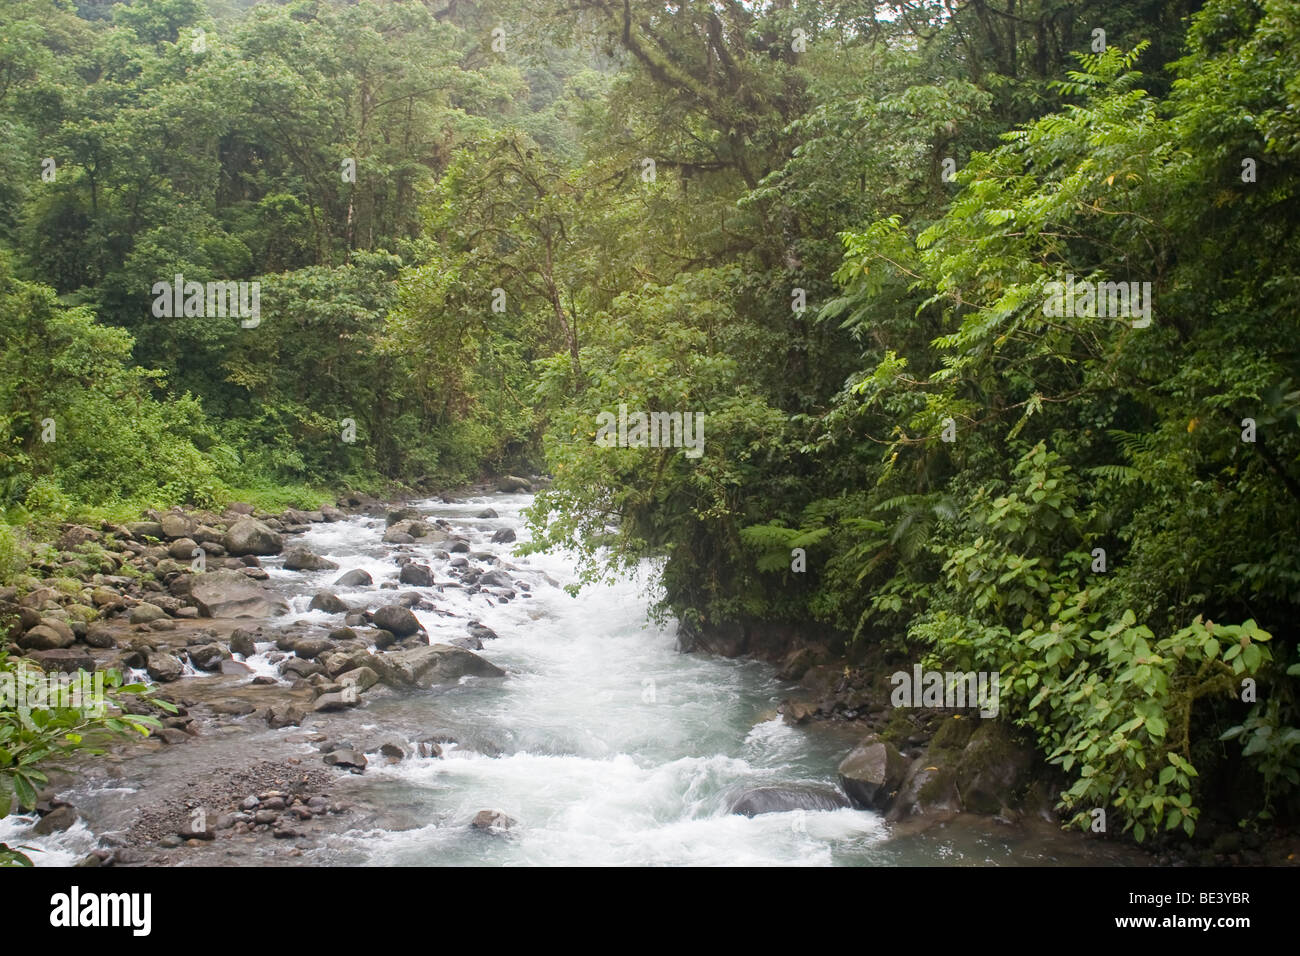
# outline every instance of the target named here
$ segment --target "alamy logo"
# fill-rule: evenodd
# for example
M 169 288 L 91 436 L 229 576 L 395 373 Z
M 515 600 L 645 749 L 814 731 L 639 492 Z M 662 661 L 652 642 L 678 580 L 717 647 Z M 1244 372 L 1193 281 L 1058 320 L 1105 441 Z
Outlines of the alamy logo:
M 601 447 L 683 447 L 687 458 L 698 458 L 702 455 L 704 414 L 687 412 L 634 412 L 629 415 L 627 403 L 620 403 L 618 417 L 608 411 L 599 413 L 596 418 L 598 429 L 594 443 Z
M 256 328 L 260 323 L 260 281 L 211 281 L 204 283 L 184 280 L 183 274 L 176 274 L 172 283 L 161 281 L 154 284 L 151 291 L 155 297 L 152 308 L 153 316 L 161 318 L 197 317 L 240 317 L 242 328 Z
M 1131 281 L 1076 282 L 1074 274 L 1067 274 L 1066 282 L 1050 281 L 1045 287 L 1048 297 L 1043 307 L 1045 316 L 1056 318 L 1071 317 L 1100 317 L 1133 318 L 1132 328 L 1144 328 L 1150 325 L 1152 300 L 1151 283 Z
M 50 900 L 52 910 L 50 916 L 50 926 L 64 928 L 91 927 L 130 927 L 136 937 L 148 936 L 151 931 L 151 893 L 80 893 L 79 887 L 74 885 L 68 893 L 54 894 Z
M 963 708 L 978 706 L 981 718 L 996 718 L 999 712 L 999 694 L 1000 674 L 996 672 L 954 672 L 924 671 L 920 664 L 915 664 L 912 673 L 897 671 L 889 677 L 894 689 L 891 695 L 891 703 L 896 707 Z
M 21 660 L 16 670 L 0 673 L 0 707 L 16 711 L 24 724 L 30 726 L 30 711 L 60 708 L 69 708 L 83 711 L 87 716 L 102 717 L 105 712 L 105 684 L 103 672 L 90 673 L 83 671 L 70 674 L 52 672 L 46 673 L 37 668 L 29 668 Z

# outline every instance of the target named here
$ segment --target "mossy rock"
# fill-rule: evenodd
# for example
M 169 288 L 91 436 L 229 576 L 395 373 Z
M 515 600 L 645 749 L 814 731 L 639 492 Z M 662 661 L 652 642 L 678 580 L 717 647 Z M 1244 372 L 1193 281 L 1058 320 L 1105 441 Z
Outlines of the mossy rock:
M 87 624 L 92 622 L 98 617 L 98 613 L 94 608 L 81 604 L 74 603 L 67 606 L 65 610 L 68 616 L 73 620 L 80 621 Z
M 929 753 L 935 757 L 956 757 L 968 744 L 977 726 L 977 721 L 960 716 L 953 716 L 942 721 L 929 744 Z
M 896 745 L 901 745 L 905 743 L 908 737 L 915 733 L 916 729 L 909 717 L 907 711 L 901 708 L 894 708 L 893 713 L 883 729 L 879 731 L 880 738 Z

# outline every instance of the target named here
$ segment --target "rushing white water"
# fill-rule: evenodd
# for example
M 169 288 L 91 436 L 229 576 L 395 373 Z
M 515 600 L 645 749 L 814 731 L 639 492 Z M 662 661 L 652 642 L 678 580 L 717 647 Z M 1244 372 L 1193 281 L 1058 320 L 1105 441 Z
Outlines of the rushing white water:
M 450 559 L 435 556 L 436 545 L 385 545 L 383 518 L 363 517 L 314 526 L 291 542 L 336 561 L 338 571 L 284 572 L 278 558 L 265 561 L 273 585 L 290 599 L 294 613 L 267 623 L 274 629 L 306 620 L 327 629 L 342 626 L 345 616 L 306 609 L 317 589 L 332 589 L 353 608 L 375 608 L 416 590 L 431 608 L 414 611 L 435 644 L 468 636 L 467 624 L 475 619 L 499 634 L 478 653 L 508 672 L 504 679 L 467 678 L 454 686 L 424 691 L 367 694 L 362 707 L 328 723 L 330 739 L 368 752 L 369 764 L 363 776 L 340 774 L 333 795 L 354 804 L 349 832 L 333 828 L 296 860 L 328 865 L 855 865 L 1106 862 L 1092 846 L 1042 823 L 1032 832 L 973 816 L 900 835 L 873 813 L 849 809 L 785 811 L 748 817 L 729 812 L 737 795 L 754 786 L 835 789 L 835 768 L 854 740 L 824 726 L 787 726 L 775 709 L 791 691 L 765 664 L 677 652 L 673 625 L 662 629 L 648 622 L 645 585 L 652 570 L 570 596 L 561 586 L 573 578 L 573 561 L 561 553 L 518 558 L 515 544 L 490 544 L 493 531 L 511 527 L 524 542 L 526 495 L 494 495 L 449 505 L 430 500 L 417 505 L 431 519 L 442 518 L 470 542 L 470 564 L 501 567 L 531 588 L 511 600 L 450 586 Z M 91 823 L 43 838 L 32 833 L 34 818 L 12 816 L 0 822 L 0 842 L 28 845 L 37 865 L 65 865 L 83 856 L 103 833 L 124 834 L 133 823 L 140 792 L 186 794 L 194 772 L 299 754 L 304 766 L 320 766 L 320 755 L 299 728 L 271 729 L 251 716 L 241 730 L 226 726 L 182 746 L 138 754 L 126 762 L 93 760 L 66 796 Z M 249 837 L 220 845 L 223 862 L 256 865 L 283 842 Z M 398 557 L 405 553 L 434 569 L 434 587 L 398 585 Z M 484 832 L 468 825 L 481 810 L 499 811 L 515 821 L 508 830 Z M 415 742 L 430 735 L 456 738 L 438 759 L 415 757 Z M 275 675 L 274 642 L 263 642 L 248 662 L 256 675 Z M 375 583 L 343 590 L 331 583 L 353 568 L 367 569 Z M 411 756 L 396 763 L 378 753 L 383 741 L 398 741 Z M 490 506 L 499 518 L 474 517 Z
M 834 755 L 803 731 L 784 725 L 774 711 L 782 690 L 764 665 L 679 654 L 672 632 L 648 623 L 645 574 L 569 596 L 559 585 L 572 579 L 572 562 L 562 553 L 515 558 L 513 545 L 488 544 L 492 531 L 508 526 L 528 540 L 520 510 L 531 498 L 520 495 L 474 499 L 451 506 L 427 501 L 418 506 L 470 536 L 472 552 L 492 552 L 516 568 L 509 574 L 532 585 L 532 594 L 503 604 L 456 589 L 416 589 L 456 616 L 416 611 L 434 642 L 465 636 L 467 620 L 476 619 L 500 634 L 479 652 L 509 673 L 505 680 L 467 679 L 460 686 L 368 705 L 376 730 L 405 726 L 407 734 L 449 727 L 461 743 L 436 760 L 410 758 L 392 766 L 375 759 L 359 784 L 402 811 L 408 828 L 359 831 L 321 852 L 326 859 L 370 864 L 824 864 L 861 855 L 886 835 L 877 815 L 848 809 L 764 814 L 751 818 L 728 813 L 729 802 L 745 787 L 781 784 L 833 784 Z M 383 522 L 317 525 L 303 536 L 303 544 L 341 564 L 341 570 L 319 574 L 321 585 L 356 566 L 371 572 L 377 585 L 396 576 L 391 546 L 382 544 Z M 483 833 L 466 825 L 482 809 L 500 810 L 517 822 L 507 833 Z M 410 546 L 445 582 L 446 562 L 430 558 L 435 547 Z M 339 596 L 356 603 L 375 600 L 375 586 Z M 303 609 L 312 592 L 295 574 Z M 499 519 L 472 517 L 490 505 Z

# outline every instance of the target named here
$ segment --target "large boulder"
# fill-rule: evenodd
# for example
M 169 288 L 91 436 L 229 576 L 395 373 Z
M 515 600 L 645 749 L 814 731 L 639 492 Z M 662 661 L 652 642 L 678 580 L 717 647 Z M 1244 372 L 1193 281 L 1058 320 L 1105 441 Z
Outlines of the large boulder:
M 163 536 L 171 540 L 186 538 L 196 529 L 198 523 L 191 517 L 181 513 L 172 512 L 163 515 L 160 519 L 160 524 Z
M 320 610 L 330 614 L 341 613 L 347 613 L 349 609 L 348 605 L 332 592 L 321 590 L 314 595 L 309 605 L 309 610 Z
M 850 803 L 840 794 L 828 787 L 792 786 L 770 786 L 747 788 L 730 797 L 728 809 L 730 813 L 744 815 L 748 817 L 771 812 L 786 812 L 798 810 L 813 811 L 832 810 L 847 807 Z
M 202 615 L 217 618 L 263 618 L 286 613 L 291 609 L 285 599 L 255 582 L 242 572 L 229 569 L 220 569 L 197 575 L 190 591 Z
M 997 721 L 986 720 L 979 722 L 956 766 L 956 785 L 966 812 L 995 814 L 1016 803 L 1020 791 L 1027 782 L 1034 758 L 1032 749 L 1017 742 L 1007 727 Z
M 45 651 L 70 647 L 75 641 L 75 637 L 69 629 L 66 635 L 48 624 L 42 623 L 26 631 L 17 641 L 18 646 L 24 650 L 35 651 Z
M 357 568 L 346 572 L 333 582 L 335 586 L 344 587 L 357 587 L 368 586 L 373 583 L 373 579 L 371 575 L 363 569 Z
M 485 573 L 480 576 L 477 583 L 484 587 L 510 588 L 512 584 L 510 577 L 506 572 L 499 570 L 492 570 Z
M 524 492 L 531 492 L 532 488 L 530 482 L 523 478 L 508 475 L 500 479 L 497 484 L 498 490 L 505 493 Z
M 129 522 L 126 527 L 131 536 L 136 539 L 151 538 L 160 539 L 164 536 L 162 524 L 152 521 Z
M 157 605 L 147 602 L 142 602 L 131 609 L 128 619 L 131 624 L 142 624 L 162 619 L 167 616 L 165 611 Z
M 238 628 L 231 632 L 229 639 L 230 651 L 249 657 L 256 654 L 255 643 L 258 635 L 254 632 L 243 628 Z
M 386 527 L 391 527 L 399 522 L 406 521 L 418 520 L 422 519 L 422 513 L 417 509 L 413 507 L 403 507 L 388 511 L 386 517 Z
M 304 548 L 298 547 L 292 549 L 285 555 L 284 566 L 285 570 L 300 571 L 313 571 L 337 569 L 339 565 Z
M 418 620 L 409 609 L 396 605 L 387 605 L 376 610 L 373 615 L 373 622 L 377 628 L 388 631 L 400 638 L 417 633 L 421 628 Z
M 376 657 L 374 667 L 382 680 L 391 686 L 429 688 L 439 684 L 453 683 L 468 675 L 483 677 L 505 677 L 505 672 L 488 661 L 467 650 L 443 644 L 437 644 L 388 653 Z
M 399 573 L 399 582 L 417 587 L 429 587 L 433 585 L 434 577 L 432 570 L 427 566 L 412 562 L 403 565 Z
M 837 767 L 837 774 L 840 785 L 853 804 L 861 808 L 881 810 L 885 808 L 904 781 L 909 767 L 908 761 L 888 742 L 875 735 L 868 735 Z
M 260 521 L 251 517 L 244 517 L 234 522 L 228 530 L 222 542 L 229 554 L 233 556 L 254 555 L 277 555 L 283 550 L 283 540 L 282 536 Z
M 183 665 L 180 660 L 170 654 L 162 653 L 150 653 L 147 658 L 146 669 L 150 677 L 159 682 L 170 682 L 179 679 L 183 672 Z
M 75 673 L 80 670 L 94 672 L 96 665 L 94 658 L 84 649 L 72 647 L 28 652 L 26 656 L 33 661 L 45 672 Z

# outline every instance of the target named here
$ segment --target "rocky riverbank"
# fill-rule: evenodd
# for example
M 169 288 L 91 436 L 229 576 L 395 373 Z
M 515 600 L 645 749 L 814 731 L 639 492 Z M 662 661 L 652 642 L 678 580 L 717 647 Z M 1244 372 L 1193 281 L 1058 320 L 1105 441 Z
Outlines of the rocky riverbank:
M 257 728 L 304 730 L 284 738 L 284 751 L 268 761 L 263 752 L 164 784 L 148 781 L 140 811 L 130 827 L 107 835 L 82 864 L 177 863 L 173 850 L 206 847 L 217 839 L 285 841 L 284 855 L 301 854 L 304 841 L 359 823 L 353 804 L 331 798 L 342 772 L 361 774 L 371 760 L 436 759 L 455 736 L 434 730 L 413 743 L 358 730 L 347 714 L 372 698 L 454 684 L 467 677 L 498 679 L 506 673 L 478 654 L 497 634 L 474 619 L 465 620 L 462 634 L 433 644 L 413 611 L 445 613 L 429 595 L 451 589 L 482 595 L 488 605 L 526 599 L 535 583 L 511 575 L 516 570 L 443 520 L 428 522 L 415 509 L 348 494 L 335 506 L 268 514 L 236 502 L 220 513 L 174 509 L 125 524 L 65 525 L 51 549 L 16 585 L 0 589 L 0 619 L 11 655 L 20 655 L 47 672 L 115 670 L 158 684 L 156 699 L 172 704 L 174 712 L 127 694 L 123 703 L 163 723 L 148 739 L 116 742 L 106 762 L 116 770 L 160 748 L 184 748 L 200 738 L 247 736 Z M 376 581 L 365 570 L 353 569 L 335 578 L 336 589 L 365 597 L 351 604 L 329 588 L 313 588 L 307 609 L 339 617 L 338 626 L 287 620 L 291 601 L 270 580 L 272 571 L 329 572 L 338 566 L 295 541 L 315 525 L 341 522 L 360 514 L 383 522 L 395 567 L 391 580 Z M 37 808 L 36 835 L 50 835 L 77 823 L 77 808 L 56 796 L 73 778 L 55 773 Z M 294 746 L 308 743 L 319 751 L 319 766 L 306 765 Z M 478 828 L 504 827 L 507 817 L 486 809 Z M 506 478 L 500 490 L 529 490 L 527 479 Z M 418 541 L 433 563 L 420 563 L 407 546 Z M 507 528 L 492 536 L 498 544 L 514 538 Z M 93 759 L 83 768 L 93 775 L 106 767 Z
M 805 811 L 856 861 L 870 861 L 883 819 L 894 842 L 945 860 L 954 839 L 973 851 L 993 842 L 1014 860 L 1150 863 L 1151 859 L 1122 844 L 1060 833 L 1041 764 L 1002 724 L 967 713 L 892 708 L 887 675 L 901 665 L 882 656 L 853 656 L 833 641 L 810 643 L 789 629 L 769 628 L 721 640 L 678 629 L 678 649 L 710 653 L 693 655 L 653 652 L 618 623 L 607 595 L 572 602 L 545 571 L 512 553 L 522 500 L 486 486 L 463 491 L 474 499 L 392 504 L 346 495 L 335 507 L 270 514 L 236 504 L 220 513 L 174 510 L 125 525 L 63 527 L 58 550 L 4 598 L 16 651 L 50 669 L 118 667 L 153 681 L 177 712 L 155 711 L 164 728 L 53 778 L 32 833 L 62 841 L 68 861 L 94 865 L 255 864 L 368 859 L 373 843 L 432 840 L 456 861 L 509 860 L 520 834 L 565 834 L 554 849 L 586 846 L 586 826 L 571 826 L 575 806 L 586 805 L 610 827 L 594 854 L 628 839 L 668 841 L 674 815 L 703 813 L 718 847 L 786 845 L 792 860 L 819 843 L 798 835 Z M 628 752 L 652 775 L 644 782 L 620 769 Z M 727 663 L 710 655 L 763 657 L 779 667 Z M 726 819 L 746 819 L 768 836 L 733 829 Z M 644 801 L 662 801 L 644 824 L 636 824 Z M 748 717 L 736 693 L 756 695 Z M 563 558 L 541 564 L 562 577 Z M 509 491 L 527 491 L 524 479 L 511 479 Z M 642 614 L 621 590 L 627 614 Z M 606 798 L 624 809 L 609 817 Z

